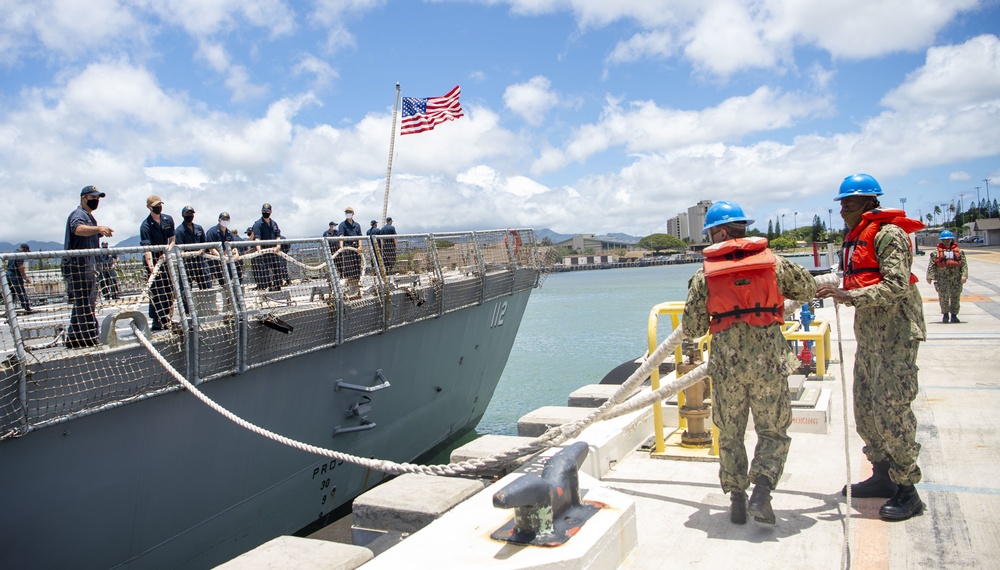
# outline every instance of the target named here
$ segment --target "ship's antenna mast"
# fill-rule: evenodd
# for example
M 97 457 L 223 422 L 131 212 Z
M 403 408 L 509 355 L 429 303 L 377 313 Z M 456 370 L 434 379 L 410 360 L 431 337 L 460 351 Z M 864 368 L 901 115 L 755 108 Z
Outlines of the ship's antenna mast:
M 394 144 L 396 133 L 397 116 L 400 98 L 400 83 L 396 82 L 396 94 L 393 115 L 389 154 L 385 187 L 383 209 L 381 223 L 384 226 L 386 222 L 390 182 L 394 149 Z

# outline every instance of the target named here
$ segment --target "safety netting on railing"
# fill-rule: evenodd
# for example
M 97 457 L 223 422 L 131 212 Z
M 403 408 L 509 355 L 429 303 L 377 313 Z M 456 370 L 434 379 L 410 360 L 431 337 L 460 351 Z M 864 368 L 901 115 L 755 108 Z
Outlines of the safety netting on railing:
M 0 328 L 0 439 L 21 435 L 35 428 L 179 388 L 161 366 L 147 355 L 132 331 L 133 322 L 169 363 L 196 384 L 364 337 L 537 286 L 541 277 L 532 230 L 480 232 L 186 244 L 173 247 L 129 247 L 86 250 L 0 254 L 0 261 L 12 268 L 0 276 L 4 303 Z

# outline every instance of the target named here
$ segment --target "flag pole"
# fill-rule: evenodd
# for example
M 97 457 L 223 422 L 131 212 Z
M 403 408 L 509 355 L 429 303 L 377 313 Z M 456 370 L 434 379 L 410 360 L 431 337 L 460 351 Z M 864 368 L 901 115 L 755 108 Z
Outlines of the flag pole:
M 396 84 L 396 94 L 393 114 L 388 163 L 384 195 L 383 211 L 382 213 L 381 224 L 385 225 L 386 221 L 391 174 L 394 149 L 394 144 L 396 132 L 397 116 L 400 97 L 400 85 L 398 81 Z

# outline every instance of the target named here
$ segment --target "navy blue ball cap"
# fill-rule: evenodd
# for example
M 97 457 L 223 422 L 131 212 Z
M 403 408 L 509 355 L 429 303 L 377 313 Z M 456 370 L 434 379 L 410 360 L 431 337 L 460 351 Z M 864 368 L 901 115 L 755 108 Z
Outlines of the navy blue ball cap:
M 95 186 L 91 185 L 82 188 L 80 195 L 83 196 L 91 196 L 103 198 L 107 195 L 102 192 Z

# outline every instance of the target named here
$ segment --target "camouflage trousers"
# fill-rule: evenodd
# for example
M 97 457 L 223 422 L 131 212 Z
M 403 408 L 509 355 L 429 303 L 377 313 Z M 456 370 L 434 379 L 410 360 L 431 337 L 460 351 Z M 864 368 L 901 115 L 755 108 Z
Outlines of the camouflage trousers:
M 785 372 L 768 372 L 757 376 L 724 377 L 713 380 L 712 391 L 713 420 L 720 432 L 720 481 L 724 492 L 744 491 L 761 475 L 766 476 L 774 488 L 781 477 L 791 441 L 787 434 L 792 418 L 787 379 Z M 748 459 L 744 441 L 749 413 L 752 409 L 757 440 L 753 460 L 748 472 Z
M 918 370 L 916 363 L 919 341 L 900 341 L 894 346 L 871 347 L 859 342 L 854 369 L 854 413 L 858 432 L 865 444 L 863 452 L 872 463 L 888 460 L 890 464 L 890 478 L 898 484 L 913 485 L 920 481 L 921 473 L 917 461 L 921 445 L 916 442 L 916 419 L 911 407 L 918 390 Z
M 934 286 L 938 294 L 941 313 L 944 314 L 948 313 L 957 314 L 960 312 L 960 299 L 963 287 L 961 282 L 960 273 L 945 274 L 940 269 L 938 273 L 939 279 L 934 281 Z

